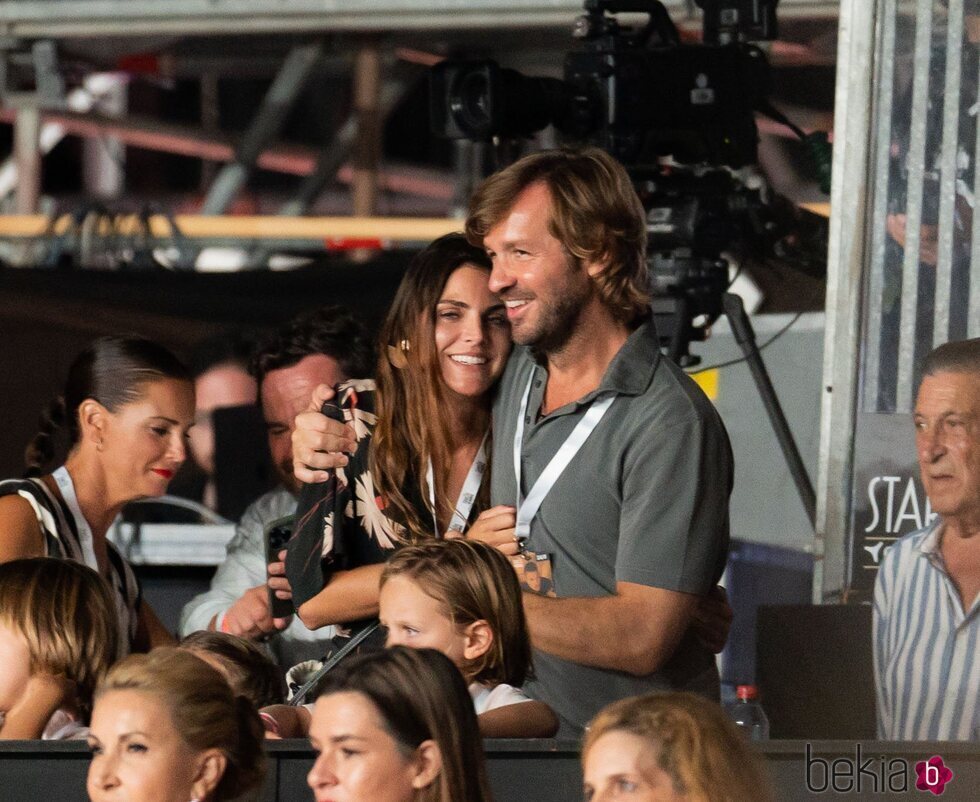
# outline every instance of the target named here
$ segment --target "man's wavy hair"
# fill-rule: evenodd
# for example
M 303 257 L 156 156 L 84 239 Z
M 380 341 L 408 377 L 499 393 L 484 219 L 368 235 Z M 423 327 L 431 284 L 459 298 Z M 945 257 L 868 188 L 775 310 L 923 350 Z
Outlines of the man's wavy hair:
M 472 244 L 482 247 L 489 230 L 504 219 L 521 192 L 540 182 L 548 188 L 552 203 L 550 230 L 571 256 L 579 260 L 606 263 L 605 269 L 593 278 L 601 299 L 617 318 L 628 325 L 635 325 L 649 313 L 650 295 L 648 270 L 646 262 L 646 222 L 644 210 L 624 167 L 602 150 L 592 147 L 548 150 L 530 154 L 486 179 L 472 196 L 465 228 L 466 236 Z

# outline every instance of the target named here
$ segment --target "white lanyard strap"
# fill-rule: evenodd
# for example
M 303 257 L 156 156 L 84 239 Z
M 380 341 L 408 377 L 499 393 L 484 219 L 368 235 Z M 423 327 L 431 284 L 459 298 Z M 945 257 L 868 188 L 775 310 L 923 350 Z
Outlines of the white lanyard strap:
M 522 499 L 521 486 L 523 438 L 529 398 L 535 373 L 532 369 L 521 404 L 514 440 L 514 463 L 517 493 L 517 509 L 515 535 L 522 540 L 530 536 L 530 525 L 545 498 L 601 420 L 615 399 L 615 394 L 597 397 L 543 471 L 526 497 Z
M 465 529 L 485 472 L 487 462 L 486 447 L 489 434 L 489 429 L 484 435 L 479 448 L 470 467 L 459 496 L 456 502 L 448 530 L 462 534 Z M 434 481 L 434 469 L 430 458 L 427 469 L 427 481 L 432 512 L 435 536 L 439 538 L 444 534 L 439 531 Z
M 70 512 L 74 519 L 82 552 L 84 564 L 97 571 L 99 570 L 94 550 L 93 535 L 92 531 L 80 508 L 71 477 L 65 466 L 60 466 L 52 475 Z

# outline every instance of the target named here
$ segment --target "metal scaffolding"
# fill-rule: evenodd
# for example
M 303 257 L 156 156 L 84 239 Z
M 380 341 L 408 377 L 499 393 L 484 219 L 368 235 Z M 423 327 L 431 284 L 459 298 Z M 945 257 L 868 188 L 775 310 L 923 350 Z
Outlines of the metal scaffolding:
M 141 36 L 270 33 L 280 34 L 334 31 L 357 32 L 391 32 L 415 30 L 449 30 L 491 28 L 525 28 L 556 25 L 567 26 L 583 8 L 580 0 L 335 0 L 138 0 L 7 0 L 0 4 L 0 30 L 6 37 L 45 38 L 132 36 L 135 29 Z M 780 16 L 785 19 L 795 14 L 836 16 L 838 0 L 781 0 Z M 689 0 L 664 0 L 674 19 L 696 18 L 695 5 Z

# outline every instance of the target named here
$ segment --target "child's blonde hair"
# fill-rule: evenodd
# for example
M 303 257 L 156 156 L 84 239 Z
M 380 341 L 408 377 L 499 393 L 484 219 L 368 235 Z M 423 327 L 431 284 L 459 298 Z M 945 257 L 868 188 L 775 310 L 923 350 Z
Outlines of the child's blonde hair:
M 95 571 L 78 562 L 43 557 L 19 559 L 0 564 L 0 624 L 22 635 L 26 641 L 31 661 L 31 670 L 65 676 L 76 684 L 79 710 L 85 722 L 89 719 L 94 691 L 116 658 L 118 633 L 117 612 L 109 587 Z
M 393 576 L 406 576 L 416 583 L 425 593 L 443 605 L 445 613 L 457 626 L 465 626 L 480 620 L 486 621 L 493 634 L 493 641 L 487 652 L 461 668 L 469 681 L 489 685 L 508 684 L 519 688 L 533 672 L 530 642 L 522 601 L 521 589 L 514 568 L 500 551 L 479 541 L 452 539 L 433 541 L 403 547 L 390 558 L 381 576 L 381 587 Z

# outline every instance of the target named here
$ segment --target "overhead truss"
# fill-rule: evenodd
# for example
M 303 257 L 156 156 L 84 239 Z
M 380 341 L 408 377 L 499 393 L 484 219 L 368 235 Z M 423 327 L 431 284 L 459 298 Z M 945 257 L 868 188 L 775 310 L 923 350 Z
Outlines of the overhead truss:
M 393 32 L 411 30 L 447 30 L 568 25 L 582 9 L 581 0 L 379 0 L 177 0 L 0 0 L 0 35 L 28 38 L 63 38 L 107 36 L 195 35 L 343 31 Z M 781 0 L 779 7 L 779 17 L 837 15 L 839 0 Z M 698 19 L 694 3 L 689 0 L 663 0 L 676 21 Z

